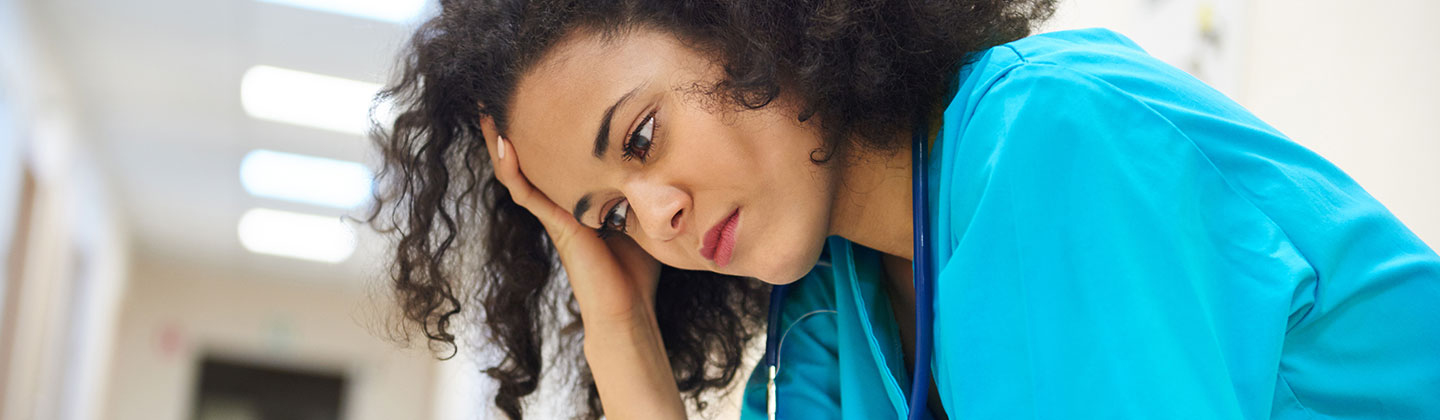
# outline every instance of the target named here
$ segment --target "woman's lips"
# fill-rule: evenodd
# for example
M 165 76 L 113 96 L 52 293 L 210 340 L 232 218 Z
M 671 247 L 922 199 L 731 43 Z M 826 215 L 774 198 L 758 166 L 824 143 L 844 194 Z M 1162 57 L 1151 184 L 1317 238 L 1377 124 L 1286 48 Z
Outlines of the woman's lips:
M 704 258 L 714 261 L 718 266 L 723 267 L 728 264 L 733 254 L 738 230 L 739 210 L 738 208 L 725 219 L 718 223 L 706 233 L 700 252 Z

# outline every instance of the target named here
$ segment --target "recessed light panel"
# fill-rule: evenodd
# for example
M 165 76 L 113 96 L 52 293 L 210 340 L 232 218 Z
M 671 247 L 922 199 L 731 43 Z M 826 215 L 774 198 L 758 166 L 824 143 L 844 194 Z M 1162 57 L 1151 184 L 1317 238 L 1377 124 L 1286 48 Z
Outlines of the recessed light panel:
M 346 260 L 353 252 L 356 245 L 354 230 L 338 218 L 258 208 L 247 211 L 241 218 L 238 228 L 239 239 L 247 250 L 257 253 L 331 263 L 336 263 Z
M 371 197 L 372 172 L 360 163 L 266 150 L 250 151 L 241 162 L 240 177 L 243 187 L 253 195 L 270 198 L 345 209 L 356 208 Z
M 249 115 L 256 118 L 352 134 L 364 135 L 369 127 L 369 109 L 381 85 L 336 77 L 270 66 L 260 65 L 247 70 L 241 80 L 241 99 L 244 110 Z M 377 115 L 385 115 L 384 109 L 379 109 Z

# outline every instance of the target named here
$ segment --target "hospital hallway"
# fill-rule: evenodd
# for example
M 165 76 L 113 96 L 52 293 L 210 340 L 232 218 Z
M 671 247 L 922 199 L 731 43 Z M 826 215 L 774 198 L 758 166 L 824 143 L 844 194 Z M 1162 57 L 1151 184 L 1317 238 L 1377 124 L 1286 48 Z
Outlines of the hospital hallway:
M 459 351 L 430 347 L 424 336 L 393 329 L 396 310 L 388 289 L 391 240 L 365 224 L 380 162 L 368 136 L 371 119 L 394 118 L 387 104 L 372 101 L 394 69 L 397 52 L 418 25 L 438 10 L 434 0 L 0 0 L 0 344 L 0 420 L 460 420 L 505 418 L 492 402 L 497 386 L 481 372 L 499 361 L 477 326 L 461 326 Z M 1062 0 L 1057 14 L 1039 32 L 1105 26 L 1133 39 L 1151 54 L 1205 81 L 1290 137 L 1338 165 L 1431 246 L 1440 247 L 1440 3 L 1439 1 L 1387 0 L 1372 2 L 1281 0 Z M 546 378 L 532 397 L 531 418 L 570 418 L 584 400 L 558 379 Z M 713 419 L 738 419 L 742 384 L 764 349 L 757 340 L 729 393 L 706 396 Z

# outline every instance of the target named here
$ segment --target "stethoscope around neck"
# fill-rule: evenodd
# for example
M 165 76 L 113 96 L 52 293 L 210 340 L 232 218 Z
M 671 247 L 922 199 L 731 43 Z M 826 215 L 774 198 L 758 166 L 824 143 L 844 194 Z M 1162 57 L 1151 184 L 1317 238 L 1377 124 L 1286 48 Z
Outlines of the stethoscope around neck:
M 927 403 L 930 375 L 929 371 L 933 342 L 933 287 L 929 261 L 928 226 L 928 187 L 925 176 L 928 159 L 928 126 L 921 118 L 915 125 L 912 137 L 912 192 L 914 250 L 912 264 L 916 314 L 915 318 L 914 369 L 909 396 L 909 419 L 914 420 L 925 418 L 923 414 L 928 412 Z M 779 360 L 781 345 L 788 329 L 777 336 L 784 299 L 790 285 L 777 285 L 772 288 L 768 316 L 765 361 L 767 373 L 767 412 L 769 420 L 776 420 L 777 406 L 776 378 L 779 372 Z M 831 311 L 815 311 L 802 315 L 797 321 L 818 313 Z

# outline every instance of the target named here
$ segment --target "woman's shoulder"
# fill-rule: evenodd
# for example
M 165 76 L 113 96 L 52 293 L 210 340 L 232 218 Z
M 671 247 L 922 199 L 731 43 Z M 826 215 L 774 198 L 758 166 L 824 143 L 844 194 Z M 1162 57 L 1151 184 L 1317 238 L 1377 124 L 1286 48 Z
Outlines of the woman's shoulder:
M 970 70 L 982 75 L 1000 73 L 1025 64 L 1046 64 L 1082 68 L 1097 64 L 1111 64 L 1126 59 L 1149 58 L 1149 54 L 1131 39 L 1117 32 L 1103 28 L 1090 28 L 1040 33 L 989 48 L 968 58 Z
M 1033 106 L 1045 97 L 1054 98 L 1065 110 L 1089 102 L 1106 102 L 1143 114 L 1154 113 L 1187 131 L 1204 127 L 1218 119 L 1240 124 L 1276 136 L 1281 135 L 1227 96 L 1186 72 L 1150 55 L 1133 41 L 1119 33 L 1104 28 L 1092 28 L 1038 34 L 996 46 L 968 58 L 952 87 L 956 91 L 945 110 L 944 124 L 960 130 L 968 129 L 972 114 L 986 102 L 1015 102 L 1015 112 L 1026 110 L 1053 113 L 1057 108 Z M 994 123 L 1006 123 L 1012 119 L 1005 119 Z
M 1001 45 L 1028 60 L 1037 61 L 1044 61 L 1048 60 L 1063 61 L 1098 53 L 1119 54 L 1147 54 L 1138 44 L 1124 35 L 1106 28 L 1087 28 L 1050 32 L 1037 34 Z
M 1198 97 L 1206 97 L 1205 102 L 1224 102 L 1224 96 L 1194 95 L 1190 92 L 1213 91 L 1199 81 L 1149 55 L 1129 38 L 1108 29 L 1092 28 L 1038 34 L 993 47 L 968 57 L 952 86 L 953 94 L 943 113 L 941 129 L 952 134 L 968 133 L 998 140 L 1003 132 L 1021 118 L 1036 113 L 1057 117 L 1056 111 L 1076 112 L 1078 106 L 1114 105 L 1128 110 L 1141 111 L 1151 103 L 1162 102 L 1192 101 Z M 976 112 L 987 107 L 1001 107 L 1003 115 L 990 115 L 986 118 L 976 118 Z M 1189 108 L 1210 106 L 1200 103 L 1191 103 Z M 1045 122 L 1059 122 L 1052 118 L 1046 118 Z
M 1067 79 L 1094 79 L 1117 85 L 1123 91 L 1140 95 L 1176 93 L 1191 97 L 1200 97 L 1209 102 L 1230 102 L 1224 96 L 1189 74 L 1152 56 L 1131 39 L 1120 33 L 1104 28 L 1090 28 L 1040 33 L 968 55 L 951 88 L 957 90 L 956 100 L 967 98 L 975 99 L 986 94 L 1001 81 L 1018 75 Z M 1170 89 L 1145 89 L 1140 85 L 1165 86 Z

